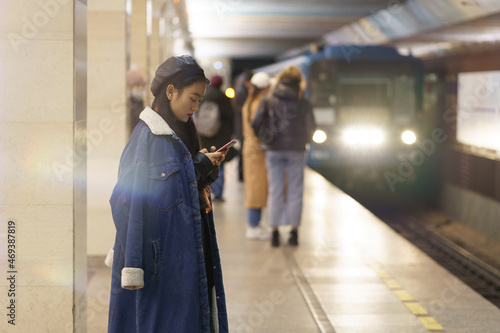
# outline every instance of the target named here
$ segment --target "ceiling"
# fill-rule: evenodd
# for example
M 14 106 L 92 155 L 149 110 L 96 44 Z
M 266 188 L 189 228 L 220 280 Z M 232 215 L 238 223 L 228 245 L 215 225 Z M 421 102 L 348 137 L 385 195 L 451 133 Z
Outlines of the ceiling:
M 282 57 L 300 52 L 312 44 L 339 44 L 343 43 L 395 45 L 403 51 L 411 52 L 416 55 L 424 56 L 452 48 L 473 43 L 497 43 L 500 39 L 500 0 L 409 0 L 405 1 L 391 0 L 311 0 L 307 1 L 285 0 L 185 0 L 189 33 L 194 48 L 195 56 L 199 58 L 210 58 L 225 57 L 234 59 L 243 58 Z
M 485 17 L 465 22 L 464 23 L 443 28 L 414 36 L 394 42 L 393 45 L 397 46 L 402 52 L 411 52 L 416 56 L 425 57 L 434 57 L 441 54 L 455 52 L 472 48 L 483 48 L 500 47 L 500 14 L 494 14 Z
M 195 51 L 195 57 L 216 57 L 245 58 L 275 56 L 293 48 L 299 47 L 316 40 L 326 33 L 386 7 L 389 0 L 258 0 L 254 1 L 246 0 L 185 0 L 188 14 L 189 28 Z

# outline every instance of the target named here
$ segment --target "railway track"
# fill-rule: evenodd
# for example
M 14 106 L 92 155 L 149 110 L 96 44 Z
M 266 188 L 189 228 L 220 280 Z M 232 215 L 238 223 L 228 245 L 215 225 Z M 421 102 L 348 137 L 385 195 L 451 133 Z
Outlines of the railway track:
M 494 267 L 483 259 L 432 230 L 421 220 L 425 214 L 418 214 L 415 204 L 402 196 L 396 196 L 389 193 L 380 193 L 375 189 L 369 190 L 371 186 L 360 186 L 351 188 L 342 188 L 345 192 L 366 207 L 392 228 L 416 246 L 450 272 L 500 309 L 500 267 Z M 318 171 L 337 186 L 331 173 L 325 170 Z
M 377 209 L 372 209 L 374 213 L 393 229 L 404 237 L 445 268 L 462 281 L 500 309 L 500 269 L 490 265 L 480 258 L 458 245 L 429 229 L 410 212 L 386 213 L 377 212 Z

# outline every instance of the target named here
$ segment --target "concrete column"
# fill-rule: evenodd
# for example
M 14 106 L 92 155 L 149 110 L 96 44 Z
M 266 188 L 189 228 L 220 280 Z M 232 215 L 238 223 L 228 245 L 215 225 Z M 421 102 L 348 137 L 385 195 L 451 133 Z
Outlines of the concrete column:
M 88 237 L 87 244 L 89 256 L 104 256 L 114 243 L 115 231 L 110 209 L 109 200 L 116 181 L 120 156 L 127 141 L 126 124 L 126 23 L 125 0 L 88 0 L 88 144 Z
M 147 104 L 151 105 L 154 99 L 154 97 L 149 89 L 151 82 L 158 67 L 165 59 L 160 59 L 160 31 L 159 18 L 160 8 L 156 8 L 162 3 L 153 3 L 153 11 L 151 32 L 148 52 L 149 62 L 148 60 L 149 66 L 148 72 L 149 74 L 149 81 L 146 82 L 147 100 Z
M 167 59 L 160 59 L 160 44 L 161 46 L 160 37 L 160 29 L 158 13 L 159 13 L 159 8 L 153 12 L 155 13 L 152 20 L 152 30 L 150 46 L 150 66 L 149 71 L 151 74 L 151 80 L 153 79 L 155 71 L 162 62 Z
M 132 11 L 130 21 L 131 30 L 130 37 L 131 47 L 130 60 L 132 66 L 136 66 L 139 71 L 147 78 L 147 73 L 148 69 L 147 64 L 147 53 L 148 49 L 147 42 L 147 6 L 146 8 L 147 1 L 143 0 L 132 0 Z
M 165 56 L 165 60 L 172 56 L 177 55 L 175 54 L 174 53 L 174 39 L 172 35 L 173 30 L 171 24 L 167 24 L 166 28 L 166 32 L 164 41 L 165 47 L 163 51 L 164 51 Z
M 0 332 L 86 332 L 86 131 L 86 22 L 87 14 L 86 1 L 72 0 L 2 0 L 0 4 L 0 147 L 0 282 Z

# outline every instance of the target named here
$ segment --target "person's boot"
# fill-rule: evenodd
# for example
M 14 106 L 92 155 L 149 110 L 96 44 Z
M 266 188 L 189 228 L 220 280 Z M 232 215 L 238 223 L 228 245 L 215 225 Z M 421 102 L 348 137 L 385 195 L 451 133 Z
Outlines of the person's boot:
M 296 229 L 292 229 L 290 233 L 290 237 L 288 243 L 289 241 L 289 245 L 293 246 L 297 246 L 298 244 L 298 230 Z
M 271 245 L 274 247 L 278 247 L 280 244 L 279 233 L 280 232 L 276 229 L 272 231 Z

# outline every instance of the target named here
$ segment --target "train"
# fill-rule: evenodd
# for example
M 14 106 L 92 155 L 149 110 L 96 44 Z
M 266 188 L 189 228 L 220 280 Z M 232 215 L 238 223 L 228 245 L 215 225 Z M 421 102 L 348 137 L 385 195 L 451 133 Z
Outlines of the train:
M 372 184 L 393 192 L 400 183 L 412 184 L 416 181 L 415 165 L 420 157 L 415 155 L 420 137 L 419 132 L 418 115 L 421 110 L 424 80 L 423 61 L 410 55 L 401 55 L 396 48 L 386 46 L 339 45 L 324 47 L 316 52 L 300 55 L 259 68 L 253 71 L 264 71 L 274 76 L 287 66 L 299 66 L 307 82 L 307 86 L 304 96 L 308 98 L 313 106 L 317 128 L 307 153 L 307 165 L 318 170 L 339 186 L 348 188 L 360 183 Z

